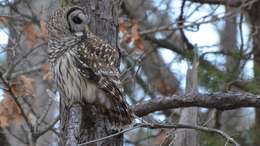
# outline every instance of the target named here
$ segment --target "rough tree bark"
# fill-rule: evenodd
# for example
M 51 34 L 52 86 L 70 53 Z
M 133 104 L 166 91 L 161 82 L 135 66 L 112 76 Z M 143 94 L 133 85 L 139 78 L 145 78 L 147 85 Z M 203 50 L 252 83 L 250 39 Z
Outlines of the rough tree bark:
M 2 128 L 0 128 L 0 144 L 3 146 L 11 146 L 7 139 L 7 137 L 4 132 Z
M 245 107 L 255 107 L 260 108 L 260 95 L 255 95 L 250 93 L 244 92 L 211 92 L 213 93 L 201 94 L 202 93 L 194 94 L 175 95 L 168 97 L 158 97 L 154 99 L 149 100 L 140 102 L 132 107 L 132 108 L 134 112 L 137 116 L 142 117 L 156 111 L 178 108 L 191 107 L 202 107 L 211 109 L 226 110 L 230 110 Z
M 60 144 L 63 146 L 75 146 L 82 143 L 92 140 L 98 139 L 108 135 L 112 134 L 111 125 L 107 116 L 100 114 L 100 109 L 96 108 L 90 104 L 84 105 L 80 105 L 76 104 L 68 106 L 64 100 L 61 94 L 61 105 L 60 109 L 61 117 L 61 127 Z M 87 13 L 91 18 L 90 27 L 91 31 L 109 43 L 114 47 L 117 47 L 117 27 L 118 23 L 117 20 L 120 2 L 120 0 L 95 0 L 97 1 L 89 0 L 81 0 L 77 1 L 72 1 L 73 4 L 77 4 L 86 9 Z M 88 146 L 119 146 L 123 145 L 123 135 L 122 135 L 105 140 L 96 143 L 88 144 Z

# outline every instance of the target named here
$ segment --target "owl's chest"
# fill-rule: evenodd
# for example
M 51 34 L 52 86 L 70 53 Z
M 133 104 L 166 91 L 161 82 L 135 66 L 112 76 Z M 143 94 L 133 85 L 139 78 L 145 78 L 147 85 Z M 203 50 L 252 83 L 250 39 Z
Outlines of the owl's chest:
M 59 89 L 66 97 L 71 99 L 76 102 L 82 102 L 80 101 L 85 100 L 88 102 L 92 102 L 95 100 L 95 96 L 97 88 L 97 87 L 94 83 L 90 82 L 80 74 L 78 69 L 75 64 L 75 60 L 74 57 L 75 57 L 72 52 L 66 52 L 56 60 L 56 64 L 52 65 L 52 69 L 54 76 L 56 82 Z

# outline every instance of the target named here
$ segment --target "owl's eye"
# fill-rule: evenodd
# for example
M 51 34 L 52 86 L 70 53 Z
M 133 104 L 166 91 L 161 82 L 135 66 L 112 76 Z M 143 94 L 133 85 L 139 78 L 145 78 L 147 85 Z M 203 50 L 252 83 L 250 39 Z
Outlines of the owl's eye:
M 77 16 L 74 16 L 72 19 L 72 21 L 76 24 L 81 24 L 83 22 L 82 19 Z

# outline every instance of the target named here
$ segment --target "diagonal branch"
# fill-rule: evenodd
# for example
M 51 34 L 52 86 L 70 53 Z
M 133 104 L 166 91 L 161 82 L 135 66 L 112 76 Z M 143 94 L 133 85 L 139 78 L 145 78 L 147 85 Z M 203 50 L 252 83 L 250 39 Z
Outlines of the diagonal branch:
M 260 95 L 256 95 L 244 92 L 218 92 L 214 93 L 202 94 L 200 93 L 192 95 L 189 94 L 185 95 L 176 95 L 169 97 L 162 97 L 149 100 L 138 104 L 133 106 L 132 108 L 136 115 L 140 117 L 141 117 L 153 112 L 163 110 L 175 108 L 186 107 L 191 107 L 198 106 L 196 107 L 214 108 L 220 110 L 229 110 L 244 107 L 255 107 L 260 108 Z
M 25 121 L 27 126 L 28 126 L 31 133 L 33 130 L 33 126 L 30 122 L 30 121 L 25 112 L 20 102 L 19 102 L 17 97 L 13 91 L 10 85 L 3 76 L 2 72 L 0 72 L 0 80 L 2 80 L 3 84 L 3 85 L 7 87 L 7 90 L 10 94 L 12 98 L 18 107 L 21 113 L 21 114 Z
M 229 0 L 188 0 L 191 2 L 203 4 L 207 4 L 220 5 L 228 5 L 233 7 L 237 7 L 241 5 L 242 1 L 240 0 L 231 0 L 233 1 Z
M 52 129 L 55 125 L 55 123 L 56 125 L 59 120 L 60 120 L 60 116 L 58 116 L 52 121 L 54 122 L 52 122 L 48 125 L 42 130 L 36 133 L 35 134 L 35 135 L 37 138 L 41 136 L 47 132 L 48 131 Z

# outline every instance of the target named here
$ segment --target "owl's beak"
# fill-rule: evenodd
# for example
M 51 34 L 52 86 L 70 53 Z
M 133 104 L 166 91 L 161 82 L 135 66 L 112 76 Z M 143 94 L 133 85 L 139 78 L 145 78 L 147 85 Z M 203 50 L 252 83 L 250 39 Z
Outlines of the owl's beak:
M 73 33 L 78 37 L 80 37 L 84 35 L 84 33 L 82 32 L 75 32 L 77 33 Z
M 85 26 L 85 32 L 89 32 L 89 30 L 90 32 L 89 27 L 87 23 Z
M 88 31 L 89 33 L 89 29 L 88 25 L 85 25 L 83 32 L 77 32 L 73 33 L 78 37 L 81 37 L 87 33 Z

